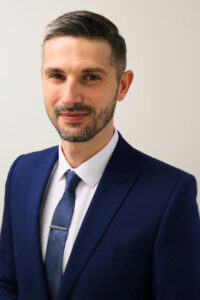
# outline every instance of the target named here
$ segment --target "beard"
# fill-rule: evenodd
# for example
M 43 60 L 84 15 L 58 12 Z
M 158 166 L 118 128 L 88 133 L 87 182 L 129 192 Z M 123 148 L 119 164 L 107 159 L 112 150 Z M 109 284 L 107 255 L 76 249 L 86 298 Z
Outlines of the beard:
M 73 107 L 69 108 L 65 105 L 55 107 L 52 116 L 46 106 L 46 110 L 50 120 L 58 132 L 61 138 L 66 141 L 71 142 L 77 143 L 82 142 L 87 142 L 99 133 L 103 129 L 104 129 L 113 117 L 115 109 L 117 98 L 118 91 L 116 91 L 115 95 L 111 102 L 104 108 L 102 108 L 97 114 L 93 107 L 80 104 L 81 103 L 75 103 Z M 80 130 L 75 134 L 71 128 L 65 129 L 61 128 L 58 121 L 59 115 L 62 113 L 66 113 L 69 112 L 86 112 L 91 118 L 90 123 L 83 128 L 79 129 Z M 70 123 L 70 126 L 75 128 L 81 125 L 79 123 Z

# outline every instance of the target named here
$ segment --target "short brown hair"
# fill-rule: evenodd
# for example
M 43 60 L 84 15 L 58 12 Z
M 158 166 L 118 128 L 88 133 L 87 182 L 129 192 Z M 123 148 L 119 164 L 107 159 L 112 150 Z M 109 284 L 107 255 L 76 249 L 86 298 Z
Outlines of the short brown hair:
M 119 33 L 119 31 L 115 24 L 103 16 L 89 11 L 73 11 L 75 12 L 70 12 L 63 15 L 50 22 L 46 27 L 45 35 L 43 41 L 42 48 L 43 50 L 45 42 L 55 37 L 61 36 L 65 36 L 84 37 L 90 39 L 97 39 L 107 41 L 111 47 L 112 53 L 111 64 L 116 68 L 117 78 L 119 80 L 126 67 L 126 45 L 123 37 Z

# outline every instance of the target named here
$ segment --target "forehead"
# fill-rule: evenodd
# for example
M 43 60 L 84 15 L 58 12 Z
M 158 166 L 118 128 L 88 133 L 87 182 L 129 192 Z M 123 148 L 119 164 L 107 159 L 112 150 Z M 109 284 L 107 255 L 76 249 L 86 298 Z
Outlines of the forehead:
M 56 37 L 49 40 L 45 42 L 44 49 L 43 61 L 43 65 L 54 64 L 54 63 L 59 64 L 65 64 L 69 63 L 74 64 L 92 64 L 102 66 L 112 67 L 111 64 L 111 58 L 112 54 L 110 45 L 106 41 L 94 39 L 90 39 L 79 37 L 64 36 L 60 37 Z

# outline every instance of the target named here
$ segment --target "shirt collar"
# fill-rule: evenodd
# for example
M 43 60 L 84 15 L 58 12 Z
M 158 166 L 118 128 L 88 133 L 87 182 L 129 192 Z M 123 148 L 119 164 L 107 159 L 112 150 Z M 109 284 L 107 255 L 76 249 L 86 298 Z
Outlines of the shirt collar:
M 119 135 L 116 129 L 115 130 L 114 134 L 111 139 L 111 140 L 107 143 L 105 147 L 88 160 L 86 161 L 78 167 L 73 169 L 68 162 L 65 157 L 62 150 L 61 145 L 59 145 L 58 161 L 57 178 L 59 180 L 63 177 L 67 170 L 71 169 L 75 171 L 78 176 L 87 184 L 92 187 L 94 187 L 99 181 L 113 152 L 117 144 L 119 137 Z

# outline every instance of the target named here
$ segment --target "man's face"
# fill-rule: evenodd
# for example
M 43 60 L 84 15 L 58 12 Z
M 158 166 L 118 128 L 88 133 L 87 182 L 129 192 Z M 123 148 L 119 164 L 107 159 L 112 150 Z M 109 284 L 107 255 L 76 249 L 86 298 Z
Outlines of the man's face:
M 81 142 L 88 141 L 101 131 L 106 129 L 108 126 L 113 127 L 113 117 L 118 91 L 118 86 L 116 78 L 116 70 L 111 64 L 111 48 L 107 42 L 98 40 L 90 40 L 85 38 L 65 36 L 53 38 L 45 43 L 42 71 L 43 88 L 46 110 L 51 121 L 58 131 L 62 139 L 72 142 Z

